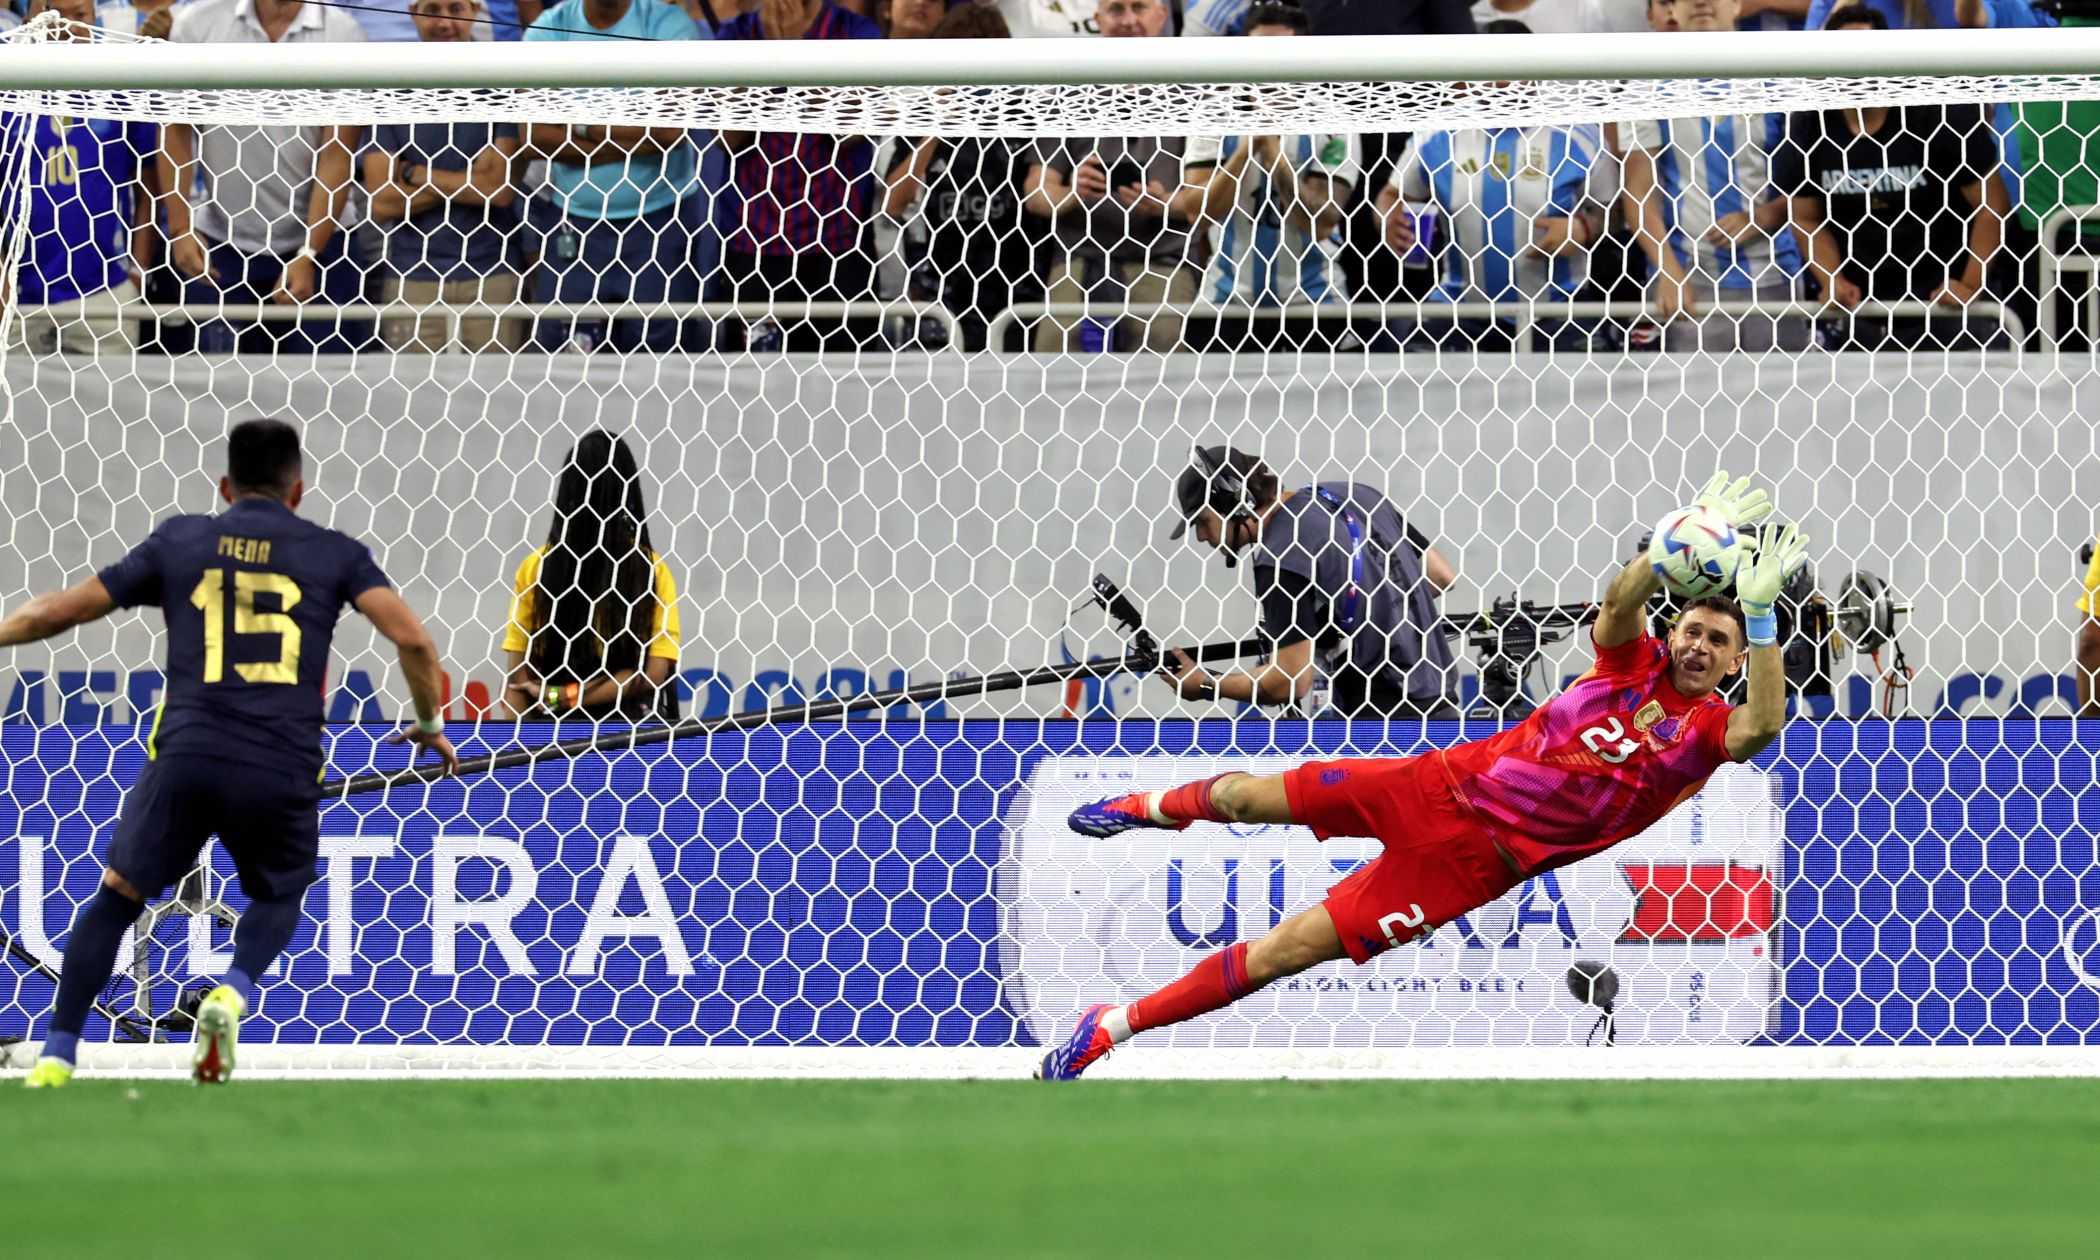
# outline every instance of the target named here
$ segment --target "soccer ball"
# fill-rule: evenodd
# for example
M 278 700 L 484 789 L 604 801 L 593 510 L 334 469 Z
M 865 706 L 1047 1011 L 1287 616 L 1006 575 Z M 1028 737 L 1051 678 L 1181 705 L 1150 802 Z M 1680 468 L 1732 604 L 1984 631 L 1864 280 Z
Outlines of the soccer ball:
M 1653 531 L 1647 555 L 1654 572 L 1673 593 L 1688 600 L 1718 594 L 1732 587 L 1743 554 L 1736 531 L 1727 519 L 1703 507 L 1686 507 L 1671 512 Z

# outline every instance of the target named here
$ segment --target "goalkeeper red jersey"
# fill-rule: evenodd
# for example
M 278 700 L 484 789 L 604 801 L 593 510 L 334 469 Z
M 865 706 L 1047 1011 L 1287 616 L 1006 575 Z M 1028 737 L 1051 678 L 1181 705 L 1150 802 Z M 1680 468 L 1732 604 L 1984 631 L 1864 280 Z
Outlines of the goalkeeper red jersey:
M 1645 634 L 1617 647 L 1598 649 L 1596 665 L 1520 724 L 1494 737 L 1449 748 L 1440 757 L 1462 804 L 1473 813 L 1526 876 L 1570 863 L 1643 831 L 1700 788 L 1717 767 L 1730 760 L 1724 737 L 1731 706 L 1714 694 L 1688 700 L 1672 684 L 1668 651 L 1660 640 Z

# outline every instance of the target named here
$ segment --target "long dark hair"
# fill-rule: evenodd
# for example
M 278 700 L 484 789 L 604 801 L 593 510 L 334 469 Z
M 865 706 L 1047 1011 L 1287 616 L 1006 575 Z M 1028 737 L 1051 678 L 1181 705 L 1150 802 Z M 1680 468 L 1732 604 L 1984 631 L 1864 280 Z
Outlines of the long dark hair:
M 556 483 L 554 514 L 539 572 L 528 658 L 539 677 L 584 680 L 598 672 L 640 669 L 656 619 L 655 563 L 636 459 L 624 439 L 593 429 L 571 451 Z

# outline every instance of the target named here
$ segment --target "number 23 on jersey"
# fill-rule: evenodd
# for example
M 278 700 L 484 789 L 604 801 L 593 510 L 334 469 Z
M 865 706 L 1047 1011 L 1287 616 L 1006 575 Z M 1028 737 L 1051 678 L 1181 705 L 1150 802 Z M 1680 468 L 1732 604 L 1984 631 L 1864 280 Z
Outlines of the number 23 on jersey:
M 1641 748 L 1641 741 L 1628 737 L 1625 727 L 1617 717 L 1613 717 L 1581 731 L 1580 737 L 1585 746 L 1603 760 L 1614 765 L 1623 763 Z

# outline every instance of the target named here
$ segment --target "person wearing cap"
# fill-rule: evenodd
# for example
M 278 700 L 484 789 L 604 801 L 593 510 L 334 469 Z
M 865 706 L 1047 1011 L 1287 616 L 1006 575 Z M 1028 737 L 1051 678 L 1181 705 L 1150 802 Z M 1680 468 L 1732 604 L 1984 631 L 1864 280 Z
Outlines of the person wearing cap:
M 1457 671 L 1448 632 L 1442 627 L 1435 599 L 1456 581 L 1456 569 L 1379 490 L 1342 479 L 1284 491 L 1276 474 L 1260 457 L 1225 446 L 1197 447 L 1193 461 L 1174 483 L 1175 506 L 1180 518 L 1170 538 L 1188 535 L 1224 554 L 1229 568 L 1246 555 L 1270 657 L 1257 669 L 1214 675 L 1176 651 L 1163 674 L 1185 699 L 1310 706 L 1317 681 L 1326 681 L 1333 716 L 1442 718 L 1457 716 L 1449 696 Z

